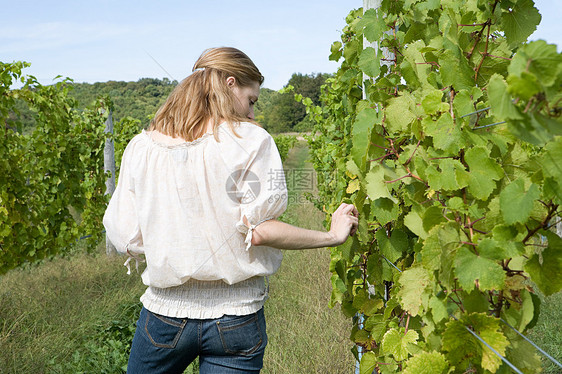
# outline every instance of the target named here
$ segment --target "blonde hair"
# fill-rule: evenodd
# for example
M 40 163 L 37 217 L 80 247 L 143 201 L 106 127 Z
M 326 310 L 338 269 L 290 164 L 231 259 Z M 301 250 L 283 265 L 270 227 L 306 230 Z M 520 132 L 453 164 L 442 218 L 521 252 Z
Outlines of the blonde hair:
M 236 98 L 232 90 L 227 85 L 226 81 L 228 77 L 234 77 L 236 86 L 243 88 L 257 82 L 261 86 L 264 78 L 250 58 L 240 50 L 228 47 L 206 49 L 198 59 L 193 67 L 193 73 L 179 83 L 156 113 L 150 125 L 149 130 L 156 130 L 169 136 L 182 138 L 187 141 L 192 141 L 200 137 L 205 133 L 208 122 L 212 120 L 215 139 L 219 142 L 217 128 L 225 120 L 237 137 L 233 124 L 250 120 L 237 113 L 235 109 Z

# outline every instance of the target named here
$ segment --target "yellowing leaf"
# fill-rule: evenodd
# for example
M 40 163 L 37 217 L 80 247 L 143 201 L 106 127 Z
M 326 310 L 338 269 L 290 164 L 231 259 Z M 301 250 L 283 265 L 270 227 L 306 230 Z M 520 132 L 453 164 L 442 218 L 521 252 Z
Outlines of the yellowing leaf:
M 399 282 L 401 286 L 398 296 L 404 310 L 408 311 L 413 317 L 417 316 L 424 300 L 427 302 L 429 294 L 428 286 L 431 284 L 431 278 L 428 272 L 425 268 L 419 266 L 403 271 L 400 275 Z
M 384 336 L 382 341 L 382 345 L 383 351 L 392 355 L 396 361 L 400 361 L 405 360 L 409 355 L 410 351 L 409 344 L 414 344 L 418 341 L 419 336 L 417 332 L 413 330 L 409 330 L 405 334 L 403 333 L 404 329 L 397 330 L 395 329 L 390 329 Z
M 350 181 L 346 190 L 347 193 L 350 194 L 360 189 L 360 183 L 358 179 L 353 179 L 355 180 Z
M 448 372 L 449 365 L 445 358 L 443 354 L 436 352 L 421 352 L 423 353 L 417 354 L 406 361 L 406 367 L 403 374 L 444 374 Z
M 391 195 L 389 191 L 388 186 L 385 182 L 384 177 L 384 171 L 380 166 L 371 170 L 367 175 L 365 179 L 366 185 L 366 189 L 369 199 L 374 200 L 382 197 L 387 198 L 394 202 L 394 203 L 398 203 L 397 199 Z

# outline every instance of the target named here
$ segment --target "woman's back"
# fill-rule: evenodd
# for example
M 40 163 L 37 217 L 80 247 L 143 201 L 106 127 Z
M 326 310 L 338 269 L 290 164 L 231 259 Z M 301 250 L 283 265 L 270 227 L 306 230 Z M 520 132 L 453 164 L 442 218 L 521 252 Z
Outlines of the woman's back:
M 129 251 L 145 254 L 148 265 L 143 277 L 144 284 L 162 288 L 180 285 L 191 278 L 202 280 L 223 280 L 230 285 L 255 276 L 269 276 L 278 269 L 282 256 L 278 249 L 260 246 L 248 251 L 245 235 L 248 230 L 241 217 L 246 216 L 251 224 L 280 216 L 286 208 L 287 197 L 285 183 L 274 183 L 276 178 L 284 182 L 282 164 L 273 139 L 265 130 L 251 123 L 241 123 L 235 130 L 242 138 L 236 137 L 225 123 L 218 127 L 220 143 L 209 133 L 194 141 L 174 144 L 164 144 L 153 139 L 150 132 L 144 131 L 130 142 L 124 154 L 118 188 L 108 207 L 104 221 L 110 240 L 120 248 L 128 247 Z M 117 218 L 139 223 L 125 232 Z

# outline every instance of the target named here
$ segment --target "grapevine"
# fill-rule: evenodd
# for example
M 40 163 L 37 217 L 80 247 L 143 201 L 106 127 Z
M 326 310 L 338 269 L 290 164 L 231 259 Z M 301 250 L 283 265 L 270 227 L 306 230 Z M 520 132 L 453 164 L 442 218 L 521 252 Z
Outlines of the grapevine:
M 29 63 L 0 63 L 0 123 L 2 123 L 0 149 L 0 274 L 26 263 L 30 263 L 57 255 L 69 253 L 79 238 L 84 238 L 83 245 L 87 250 L 93 250 L 103 236 L 102 217 L 109 199 L 105 194 L 105 174 L 103 170 L 103 149 L 106 137 L 112 136 L 104 134 L 105 122 L 112 105 L 109 98 L 100 98 L 89 108 L 81 112 L 76 109 L 76 102 L 67 95 L 72 88 L 71 79 L 63 79 L 50 86 L 40 85 L 34 77 L 24 75 L 22 71 Z M 113 138 L 116 143 L 116 157 L 119 161 L 125 145 L 138 130 L 138 121 L 127 118 L 118 123 Z M 35 127 L 30 134 L 21 134 L 17 110 L 17 102 L 22 102 L 34 112 Z M 18 89 L 9 89 L 17 80 L 24 85 Z
M 332 290 L 331 305 L 341 304 L 342 312 L 354 321 L 351 338 L 362 351 L 360 373 L 429 373 L 510 372 L 507 361 L 525 373 L 536 373 L 541 362 L 533 349 L 506 324 L 524 332 L 533 327 L 538 318 L 540 301 L 532 285 L 548 296 L 562 289 L 562 241 L 552 230 L 562 212 L 562 123 L 561 119 L 562 55 L 546 41 L 525 42 L 542 18 L 531 0 L 384 0 L 379 10 L 351 10 L 341 40 L 332 44 L 330 60 L 342 61 L 337 73 L 323 88 L 322 106 L 307 105 L 307 111 L 316 124 L 309 142 L 313 165 L 317 169 L 319 193 L 314 205 L 331 214 L 342 201 L 354 204 L 360 212 L 359 229 L 355 236 L 331 251 Z M 363 38 L 378 45 L 363 49 Z M 494 353 L 475 336 L 479 336 L 498 352 Z

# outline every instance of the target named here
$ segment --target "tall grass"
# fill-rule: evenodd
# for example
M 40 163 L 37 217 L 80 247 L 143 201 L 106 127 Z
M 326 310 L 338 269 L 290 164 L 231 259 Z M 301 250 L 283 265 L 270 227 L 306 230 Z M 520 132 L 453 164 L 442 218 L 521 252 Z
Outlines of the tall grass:
M 354 360 L 350 350 L 352 346 L 349 336 L 351 325 L 338 308 L 329 309 L 328 304 L 331 293 L 329 266 L 330 258 L 328 249 L 313 249 L 300 251 L 284 251 L 284 258 L 280 271 L 270 279 L 270 299 L 266 305 L 265 310 L 268 326 L 269 344 L 265 354 L 264 373 L 353 373 Z M 294 190 L 288 180 L 290 204 L 281 219 L 285 222 L 310 229 L 323 230 L 322 223 L 325 215 L 302 197 L 300 192 Z M 299 169 L 306 174 L 312 168 L 306 161 L 308 154 L 308 148 L 301 145 L 291 150 L 290 156 L 284 166 L 289 174 Z M 304 189 L 313 191 L 313 186 L 304 185 Z
M 121 258 L 92 255 L 78 254 L 70 258 L 61 258 L 25 269 L 13 270 L 0 279 L 0 373 L 38 373 L 57 372 L 53 368 L 70 361 L 83 350 L 92 337 L 111 326 L 112 321 L 122 319 L 124 315 L 130 314 L 130 309 L 136 305 L 143 288 L 138 277 L 129 277 L 124 274 Z M 105 357 L 97 357 L 98 360 L 116 360 L 111 355 L 120 354 L 111 348 Z
M 562 363 L 562 292 L 546 297 L 540 294 L 541 302 L 541 310 L 537 324 L 530 332 L 528 337 L 555 359 Z M 562 373 L 562 369 L 544 356 L 538 353 L 541 357 L 545 374 L 558 374 Z

